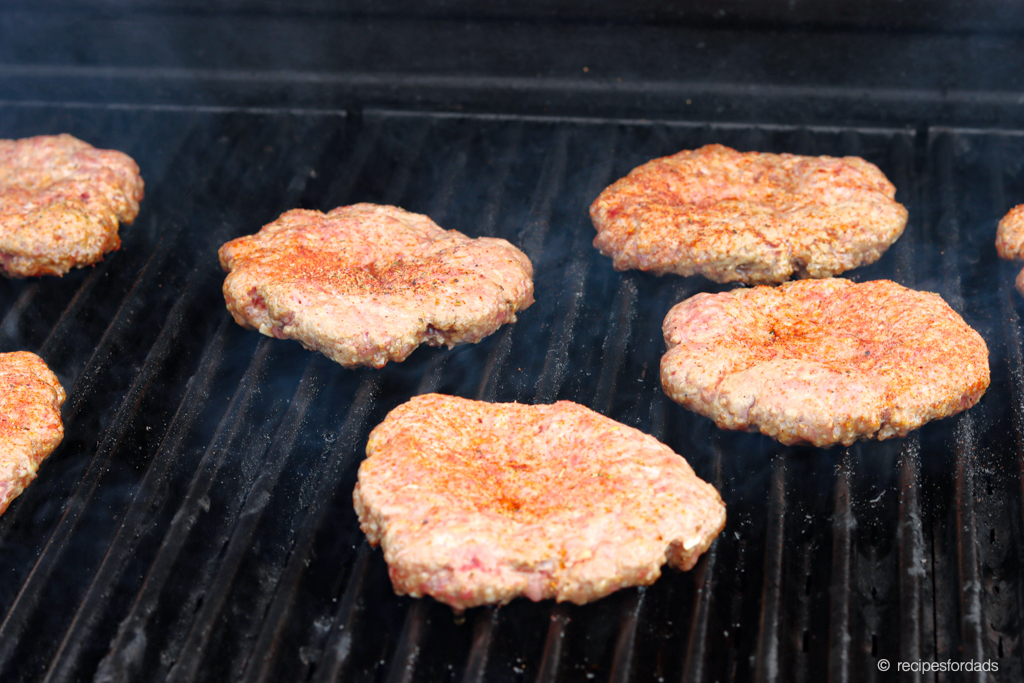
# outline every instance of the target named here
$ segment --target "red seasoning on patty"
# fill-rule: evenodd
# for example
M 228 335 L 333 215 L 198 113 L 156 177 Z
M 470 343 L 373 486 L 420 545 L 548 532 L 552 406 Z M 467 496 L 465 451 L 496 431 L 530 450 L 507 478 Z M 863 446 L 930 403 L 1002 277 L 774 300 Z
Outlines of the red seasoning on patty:
M 137 165 L 130 157 L 118 151 L 97 149 L 67 134 L 0 141 L 0 272 L 9 277 L 23 277 L 43 275 L 62 275 L 74 268 L 95 264 L 107 253 L 120 248 L 119 222 L 131 223 L 137 216 L 145 188 Z
M 417 597 L 429 595 L 459 611 L 482 604 L 503 604 L 521 595 L 536 601 L 549 598 L 583 604 L 625 587 L 654 583 L 665 563 L 686 570 L 692 567 L 725 525 L 725 507 L 715 488 L 698 478 L 684 459 L 654 438 L 572 402 L 562 401 L 549 405 L 494 404 L 429 393 L 396 407 L 371 433 L 353 497 L 363 531 L 373 545 L 381 544 L 395 591 Z
M 228 273 L 223 289 L 228 309 L 239 324 L 259 330 L 264 335 L 298 340 L 308 349 L 319 351 L 342 365 L 382 367 L 389 361 L 403 361 L 421 342 L 436 346 L 478 342 L 504 324 L 515 322 L 517 312 L 533 304 L 532 265 L 524 253 L 503 239 L 482 237 L 474 240 L 457 231 L 442 229 L 427 217 L 395 207 L 359 204 L 335 209 L 326 214 L 308 210 L 291 210 L 253 235 L 236 239 L 220 247 L 220 262 Z
M 721 145 L 711 145 L 647 162 L 603 191 L 589 209 L 597 232 L 594 244 L 604 255 L 612 257 L 615 270 L 639 269 L 659 274 L 702 275 L 717 282 L 778 283 L 796 277 L 824 278 L 873 262 L 903 233 L 907 218 L 906 208 L 894 201 L 895 188 L 876 166 L 856 157 L 817 157 L 737 151 Z
M 821 447 L 863 439 L 902 436 L 931 420 L 949 416 L 975 405 L 989 385 L 988 349 L 982 337 L 936 294 L 913 291 L 886 280 L 857 284 L 844 279 L 827 279 L 693 296 L 672 308 L 662 325 L 668 350 L 661 362 L 662 387 L 674 401 L 714 420 L 720 428 L 761 432 L 785 444 L 808 443 Z
M 18 496 L 35 477 L 39 465 L 56 447 L 63 438 L 63 429 L 60 408 L 66 396 L 57 378 L 38 355 L 27 352 L 0 353 L 0 515 L 4 512 L 14 498 Z

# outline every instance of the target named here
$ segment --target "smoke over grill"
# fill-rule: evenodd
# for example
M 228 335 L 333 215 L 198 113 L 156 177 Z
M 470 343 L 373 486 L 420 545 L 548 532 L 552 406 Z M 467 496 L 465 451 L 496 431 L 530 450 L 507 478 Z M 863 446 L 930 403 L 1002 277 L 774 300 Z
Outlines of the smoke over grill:
M 600 86 L 558 70 L 581 54 L 609 60 L 580 38 L 595 26 L 545 24 L 536 31 L 567 35 L 567 56 L 547 47 L 556 85 L 500 71 L 500 42 L 487 49 L 488 31 L 524 32 L 516 26 L 470 33 L 482 73 L 461 76 L 319 74 L 274 69 L 250 74 L 201 63 L 106 71 L 92 40 L 81 68 L 18 56 L 33 36 L 73 24 L 75 13 L 40 19 L 22 36 L 18 13 L 8 13 L 1 34 L 9 56 L 0 77 L 15 96 L 0 105 L 0 138 L 64 132 L 135 157 L 148 186 L 139 219 L 122 230 L 123 248 L 97 267 L 56 278 L 0 282 L 0 351 L 33 350 L 43 356 L 68 390 L 65 440 L 0 521 L 0 679 L 7 681 L 652 681 L 884 680 L 876 662 L 992 660 L 1002 680 L 1020 679 L 1021 548 L 1024 544 L 1022 298 L 1012 288 L 1017 268 L 995 258 L 995 224 L 1009 207 L 1024 200 L 1024 137 L 1012 128 L 1016 95 L 994 88 L 971 100 L 963 65 L 953 64 L 948 99 L 926 82 L 906 96 L 890 89 L 835 89 L 833 81 L 750 86 L 734 52 L 715 81 L 681 86 L 655 65 L 653 80 L 631 79 L 646 60 L 624 55 L 625 85 L 612 75 Z M 671 402 L 660 389 L 661 320 L 673 304 L 697 292 L 729 289 L 703 279 L 618 272 L 593 247 L 588 205 L 606 185 L 651 158 L 715 142 L 743 150 L 861 156 L 883 169 L 911 214 L 905 234 L 876 264 L 845 274 L 858 282 L 881 278 L 940 294 L 987 340 L 993 384 L 976 408 L 898 439 L 827 450 L 785 447 L 758 435 L 728 433 Z M 583 607 L 517 600 L 505 607 L 472 609 L 458 620 L 444 604 L 394 596 L 380 551 L 366 546 L 350 496 L 368 433 L 393 406 L 428 390 L 499 402 L 574 400 L 663 440 L 720 490 L 728 507 L 728 527 L 692 573 L 667 572 L 653 587 L 625 590 Z M 484 342 L 450 350 L 426 348 L 381 370 L 346 370 L 292 342 L 266 338 L 233 324 L 224 307 L 216 248 L 296 207 L 324 210 L 359 201 L 399 205 L 471 236 L 503 236 L 534 261 L 537 303 Z M 88 36 L 108 28 L 141 55 L 139 32 L 158 12 L 118 21 L 98 15 L 85 22 Z M 805 48 L 768 30 L 747 36 L 757 50 L 796 60 Z M 740 30 L 677 28 L 696 52 Z M 624 34 L 663 47 L 672 33 L 639 25 Z M 270 27 L 245 16 L 235 40 L 264 38 Z M 940 36 L 919 49 L 937 59 L 956 37 Z M 858 33 L 839 34 L 837 53 L 857 51 Z M 920 36 L 879 38 L 912 53 Z M 194 19 L 215 35 L 223 16 Z M 994 37 L 977 50 L 1000 52 Z

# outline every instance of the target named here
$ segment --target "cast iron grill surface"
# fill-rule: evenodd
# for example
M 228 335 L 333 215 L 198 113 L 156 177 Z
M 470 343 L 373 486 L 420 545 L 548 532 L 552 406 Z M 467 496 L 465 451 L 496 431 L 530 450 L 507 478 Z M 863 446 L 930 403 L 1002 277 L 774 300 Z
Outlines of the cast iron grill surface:
M 1012 289 L 1017 267 L 997 261 L 993 241 L 998 217 L 1024 198 L 1024 135 L 1014 131 L 842 128 L 440 114 L 394 111 L 262 111 L 205 107 L 0 106 L 0 137 L 63 132 L 131 154 L 141 165 L 148 192 L 136 224 L 123 229 L 124 247 L 98 266 L 59 278 L 0 282 L 0 350 L 37 350 L 68 388 L 65 440 L 0 521 L 0 680 L 9 681 L 819 681 L 887 680 L 876 661 L 993 660 L 1001 681 L 1021 678 L 1022 435 L 1023 299 Z M 940 294 L 988 341 L 993 385 L 975 409 L 897 439 L 826 450 L 782 446 L 762 436 L 724 432 L 668 400 L 660 389 L 661 321 L 671 305 L 699 291 L 727 290 L 704 279 L 617 272 L 594 248 L 587 207 L 603 187 L 648 159 L 715 141 L 745 150 L 862 156 L 882 167 L 911 213 L 906 233 L 876 264 L 847 274 L 856 281 L 885 278 Z M 624 590 L 584 607 L 517 600 L 502 608 L 475 608 L 459 618 L 440 603 L 394 596 L 380 551 L 368 548 L 352 509 L 351 492 L 368 433 L 394 406 L 428 390 L 488 400 L 544 403 L 568 398 L 659 437 L 719 488 L 728 506 L 728 527 L 691 573 L 670 571 L 649 588 Z M 502 236 L 523 248 L 534 262 L 537 303 L 479 345 L 417 350 L 406 363 L 348 371 L 292 342 L 265 338 L 234 324 L 224 308 L 216 248 L 297 206 L 324 210 L 359 201 L 397 204 L 473 236 Z

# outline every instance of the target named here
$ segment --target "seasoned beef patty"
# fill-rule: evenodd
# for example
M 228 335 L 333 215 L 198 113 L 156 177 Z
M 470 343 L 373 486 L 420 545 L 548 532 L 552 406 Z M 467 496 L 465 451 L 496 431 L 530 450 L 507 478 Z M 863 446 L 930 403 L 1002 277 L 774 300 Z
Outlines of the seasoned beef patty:
M 395 592 L 420 597 L 428 594 L 460 611 L 480 604 L 505 603 L 522 594 L 535 601 L 550 598 L 582 604 L 624 587 L 654 583 L 664 563 L 689 570 L 725 525 L 725 507 L 715 488 L 698 478 L 684 459 L 652 437 L 569 401 L 548 405 L 494 404 L 435 394 L 418 396 L 394 409 L 371 433 L 354 493 L 355 508 L 370 543 L 382 546 Z
M 10 277 L 62 275 L 72 269 L 96 263 L 107 253 L 119 248 L 118 222 L 131 223 L 137 216 L 144 189 L 138 166 L 130 157 L 118 151 L 97 149 L 67 134 L 0 141 L 0 271 Z
M 59 444 L 63 436 L 60 407 L 65 399 L 65 393 L 58 380 L 40 357 L 28 352 L 0 353 L 0 515 L 6 510 L 12 500 L 19 495 L 35 477 L 39 465 Z
M 1009 260 L 1017 260 L 1024 259 L 1024 203 L 1011 209 L 998 224 L 996 243 L 997 252 L 1001 258 Z M 1024 295 L 1024 269 L 1016 277 L 1016 288 Z
M 741 153 L 721 145 L 711 145 L 647 162 L 604 190 L 589 209 L 597 232 L 594 244 L 604 255 L 611 256 L 616 270 L 639 269 L 659 274 L 702 275 L 717 282 L 778 283 L 796 277 L 824 278 L 873 262 L 902 234 L 908 216 L 905 208 L 894 200 L 895 188 L 876 166 L 856 157 L 810 157 L 787 154 Z
M 454 230 L 443 230 L 427 217 L 388 206 L 359 204 L 323 212 L 292 209 L 254 235 L 238 238 L 220 247 L 220 263 L 229 272 L 223 287 L 228 309 L 239 324 L 257 329 L 265 335 L 293 339 L 343 365 L 381 367 L 389 361 L 402 361 L 421 343 L 437 346 L 480 341 L 503 324 L 516 321 L 516 312 L 533 304 L 532 265 L 524 253 L 501 238 L 472 239 Z
M 763 286 L 717 294 L 698 294 L 672 308 L 662 325 L 668 350 L 661 362 L 662 385 L 667 394 L 681 405 L 713 419 L 720 428 L 759 431 L 786 444 L 808 442 L 820 447 L 862 439 L 901 436 L 931 420 L 951 415 L 975 405 L 989 385 L 988 349 L 982 338 L 936 294 L 913 291 L 886 280 L 857 284 L 843 279 L 791 282 L 775 288 Z

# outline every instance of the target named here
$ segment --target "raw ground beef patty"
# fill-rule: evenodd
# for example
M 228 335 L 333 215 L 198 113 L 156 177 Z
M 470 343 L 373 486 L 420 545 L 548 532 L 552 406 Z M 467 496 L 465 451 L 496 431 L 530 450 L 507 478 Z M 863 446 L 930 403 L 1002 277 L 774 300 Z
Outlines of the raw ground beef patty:
M 62 275 L 72 269 L 96 263 L 107 253 L 120 248 L 119 222 L 131 223 L 137 216 L 145 188 L 137 164 L 128 156 L 118 151 L 97 149 L 67 134 L 0 141 L 0 271 L 10 277 Z
M 647 162 L 604 190 L 589 209 L 597 234 L 593 245 L 612 259 L 615 270 L 640 269 L 658 274 L 701 275 L 718 282 L 777 283 L 796 277 L 825 278 L 875 261 L 903 232 L 907 218 L 906 208 L 894 201 L 895 188 L 877 167 L 857 157 L 817 157 L 737 151 L 721 145 L 711 145 Z
M 674 401 L 714 420 L 720 428 L 759 431 L 786 444 L 806 442 L 822 447 L 863 439 L 902 436 L 929 421 L 954 414 L 975 405 L 989 385 L 988 349 L 983 339 L 936 294 L 913 291 L 886 280 L 858 284 L 838 278 L 735 290 L 718 294 L 700 293 L 673 307 L 662 325 L 668 350 L 660 362 L 663 388 Z
M 550 598 L 582 604 L 624 587 L 654 583 L 664 563 L 689 570 L 725 525 L 725 507 L 715 488 L 698 478 L 684 459 L 652 437 L 569 401 L 548 405 L 494 404 L 435 394 L 421 395 L 394 409 L 371 433 L 354 493 L 354 505 L 370 543 L 382 546 L 395 592 L 420 597 L 428 594 L 460 611 L 480 604 L 505 603 L 522 594 L 535 601 Z
M 996 242 L 997 252 L 1001 258 L 1009 260 L 1017 260 L 1024 259 L 1024 203 L 1011 209 L 998 224 Z M 1024 269 L 1018 275 L 1015 282 L 1017 290 L 1024 295 Z
M 0 515 L 6 510 L 12 500 L 19 495 L 34 478 L 40 462 L 51 453 L 62 440 L 63 430 L 60 408 L 65 399 L 65 393 L 55 375 L 37 355 L 27 352 L 0 353 Z
M 292 209 L 254 234 L 230 241 L 219 250 L 221 264 L 228 273 L 223 289 L 228 309 L 238 323 L 274 337 L 293 339 L 343 365 L 381 367 L 389 361 L 403 361 L 421 342 L 434 346 L 478 342 L 504 324 L 516 321 L 516 312 L 533 304 L 532 266 L 525 254 L 502 238 L 472 239 L 457 231 L 442 229 L 427 217 L 390 206 L 359 204 L 324 212 Z

